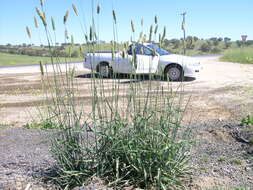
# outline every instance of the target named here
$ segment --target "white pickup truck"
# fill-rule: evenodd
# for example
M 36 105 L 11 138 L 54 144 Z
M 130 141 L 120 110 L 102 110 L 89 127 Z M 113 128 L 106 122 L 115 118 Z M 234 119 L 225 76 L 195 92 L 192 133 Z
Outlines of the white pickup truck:
M 200 62 L 193 58 L 181 55 L 173 54 L 165 50 L 154 44 L 148 43 L 141 44 L 139 43 L 132 43 L 126 53 L 128 55 L 123 55 L 123 52 L 115 52 L 114 59 L 112 53 L 110 52 L 86 53 L 85 58 L 84 67 L 93 70 L 94 72 L 98 72 L 100 76 L 105 78 L 109 77 L 114 73 L 139 74 L 151 74 L 160 75 L 165 77 L 172 81 L 176 81 L 183 80 L 184 77 L 195 77 L 200 70 Z

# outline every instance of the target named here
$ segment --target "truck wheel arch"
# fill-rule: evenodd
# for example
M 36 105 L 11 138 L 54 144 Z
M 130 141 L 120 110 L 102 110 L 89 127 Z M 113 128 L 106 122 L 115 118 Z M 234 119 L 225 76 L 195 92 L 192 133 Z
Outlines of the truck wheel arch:
M 98 63 L 96 67 L 96 72 L 99 72 L 99 67 L 102 65 L 108 66 L 108 68 L 110 64 L 109 63 L 105 61 L 101 61 L 100 63 L 99 61 L 99 65 Z

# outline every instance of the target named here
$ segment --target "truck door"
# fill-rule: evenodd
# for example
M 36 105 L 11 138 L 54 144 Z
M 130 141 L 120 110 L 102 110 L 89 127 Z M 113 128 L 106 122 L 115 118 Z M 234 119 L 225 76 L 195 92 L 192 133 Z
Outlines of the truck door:
M 129 46 L 128 55 L 128 56 L 124 62 L 124 71 L 128 73 L 145 74 L 154 73 L 156 72 L 158 67 L 159 57 L 156 55 L 154 55 L 153 50 L 150 49 L 141 44 L 133 44 Z
M 141 73 L 145 74 L 154 73 L 157 71 L 159 59 L 159 56 L 154 54 L 153 50 L 150 49 L 143 45 L 140 45 L 140 50 L 141 51 L 137 52 L 137 66 L 136 73 Z

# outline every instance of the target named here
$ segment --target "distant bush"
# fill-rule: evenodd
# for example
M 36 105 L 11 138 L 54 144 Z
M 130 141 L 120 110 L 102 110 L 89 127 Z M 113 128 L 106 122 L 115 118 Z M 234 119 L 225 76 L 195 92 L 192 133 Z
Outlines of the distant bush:
M 205 42 L 201 45 L 199 50 L 203 52 L 209 52 L 211 50 L 211 46 L 206 42 Z
M 239 48 L 227 50 L 224 55 L 221 59 L 223 61 L 235 62 L 240 63 L 246 63 L 253 64 L 253 56 L 252 51 L 253 53 L 253 48 L 246 47 L 248 48 Z
M 76 50 L 75 50 L 71 53 L 71 57 L 79 57 L 80 55 L 80 51 Z
M 218 54 L 216 53 L 221 53 L 222 50 L 220 48 L 216 47 L 215 47 L 211 49 L 211 53 Z
M 232 42 L 229 41 L 225 41 L 225 49 L 227 49 L 231 47 L 232 46 Z

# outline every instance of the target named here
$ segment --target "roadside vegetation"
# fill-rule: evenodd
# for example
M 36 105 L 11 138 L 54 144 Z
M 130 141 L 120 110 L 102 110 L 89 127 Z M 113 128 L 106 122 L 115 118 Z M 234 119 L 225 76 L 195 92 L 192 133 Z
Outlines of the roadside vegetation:
M 49 57 L 30 56 L 26 55 L 20 55 L 4 53 L 0 53 L 0 66 L 11 66 L 28 65 L 39 64 L 41 60 L 41 62 L 46 64 L 47 63 L 51 63 L 51 58 Z M 59 62 L 78 62 L 83 61 L 83 58 L 77 58 L 79 57 L 73 58 L 72 57 L 65 59 L 64 57 L 60 57 L 59 60 Z
M 239 63 L 253 64 L 253 47 L 244 47 L 240 48 L 236 48 L 225 51 L 224 55 L 221 59 L 221 61 L 223 61 Z
M 253 127 L 253 116 L 252 115 L 248 115 L 248 116 L 242 119 L 241 124 L 244 125 L 252 125 Z
M 36 46 L 32 44 L 10 45 L 12 44 L 0 45 L 0 66 L 5 66 L 33 64 L 38 64 L 39 60 L 45 63 L 50 62 L 50 58 L 51 54 L 55 57 L 59 57 L 62 61 L 66 57 L 70 58 L 69 61 L 83 61 L 83 55 L 91 50 L 88 49 L 93 43 L 94 47 L 94 51 L 112 51 L 111 46 L 112 42 L 107 42 L 99 40 L 95 40 L 94 42 L 86 42 L 81 44 L 68 42 L 60 44 L 61 43 L 50 44 L 53 48 L 50 53 L 48 45 L 44 45 Z M 224 55 L 221 60 L 226 61 L 242 63 L 253 63 L 253 58 L 252 54 L 253 46 L 253 40 L 249 40 L 245 42 L 239 41 L 231 41 L 231 39 L 227 37 L 215 37 L 207 39 L 200 39 L 195 36 L 188 36 L 186 39 L 186 55 L 191 56 L 196 55 L 215 54 Z M 173 53 L 179 54 L 183 54 L 184 50 L 183 39 L 164 39 L 163 48 L 164 48 Z M 117 46 L 117 50 L 124 50 L 124 43 L 113 42 Z

